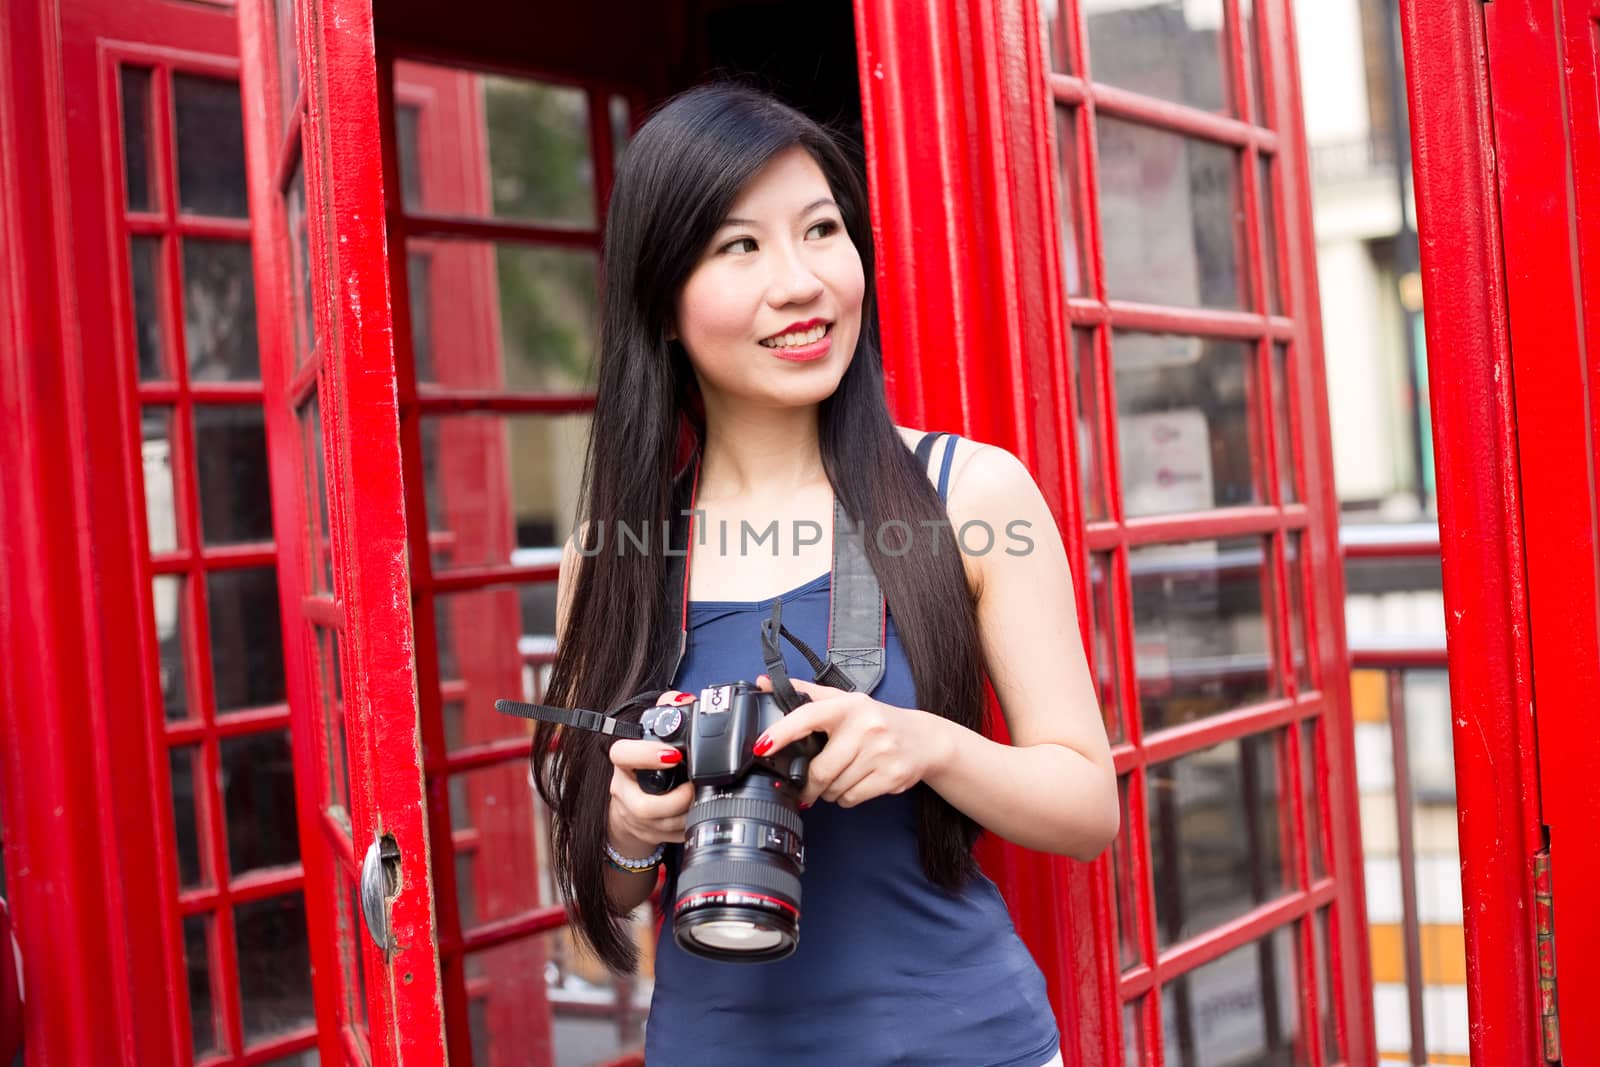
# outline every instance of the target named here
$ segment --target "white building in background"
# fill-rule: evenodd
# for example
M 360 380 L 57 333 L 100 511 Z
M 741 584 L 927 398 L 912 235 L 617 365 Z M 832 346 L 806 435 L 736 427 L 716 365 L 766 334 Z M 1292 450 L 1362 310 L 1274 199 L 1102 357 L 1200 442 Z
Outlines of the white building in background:
M 1293 0 L 1312 177 L 1314 224 L 1336 484 L 1342 507 L 1345 545 L 1436 539 L 1421 316 L 1419 285 L 1403 263 L 1402 228 L 1416 225 L 1409 198 L 1402 199 L 1389 87 L 1401 76 L 1383 21 L 1395 17 L 1393 0 Z M 1412 823 L 1423 985 L 1421 1026 L 1429 1064 L 1468 1064 L 1468 1037 L 1461 894 L 1447 677 L 1442 670 L 1411 669 L 1399 672 L 1356 671 L 1352 683 L 1377 1040 L 1383 1063 L 1408 1063 L 1413 1034 L 1407 997 L 1390 706 L 1403 704 L 1414 807 Z M 1424 556 L 1380 561 L 1352 560 L 1347 564 L 1346 626 L 1351 648 L 1443 648 L 1444 614 L 1437 559 Z

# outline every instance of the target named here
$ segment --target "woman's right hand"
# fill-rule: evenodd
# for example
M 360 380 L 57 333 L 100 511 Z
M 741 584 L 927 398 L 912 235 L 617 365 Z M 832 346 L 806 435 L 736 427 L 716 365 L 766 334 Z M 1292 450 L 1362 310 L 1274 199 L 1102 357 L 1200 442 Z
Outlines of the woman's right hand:
M 613 764 L 608 824 L 609 842 L 617 851 L 630 858 L 648 855 L 659 843 L 682 844 L 687 814 L 693 799 L 693 784 L 685 782 L 666 794 L 654 795 L 645 792 L 638 784 L 636 772 L 672 767 L 682 755 L 677 750 L 658 741 L 638 740 L 618 740 L 610 747 L 610 758 Z M 656 700 L 657 705 L 691 703 L 695 696 L 669 689 Z

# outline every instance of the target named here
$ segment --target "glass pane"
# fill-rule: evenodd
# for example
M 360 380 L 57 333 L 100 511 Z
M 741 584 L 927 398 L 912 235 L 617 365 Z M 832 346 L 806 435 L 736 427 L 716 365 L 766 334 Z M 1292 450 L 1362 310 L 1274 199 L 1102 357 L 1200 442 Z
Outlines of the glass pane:
M 1321 908 L 1316 913 L 1316 919 L 1313 925 L 1316 945 L 1318 998 L 1320 1022 L 1325 1052 L 1324 1061 L 1329 1064 L 1340 1063 L 1343 1059 L 1343 1043 L 1334 1008 L 1331 957 L 1329 952 L 1331 923 L 1329 908 Z
M 297 0 L 274 0 L 278 63 L 282 93 L 281 103 L 285 124 L 290 121 L 293 108 L 299 89 L 298 55 L 296 39 Z
M 255 296 L 250 245 L 244 241 L 185 238 L 183 248 L 185 342 L 192 381 L 233 380 L 258 380 L 260 376 L 257 342 Z
M 403 205 L 408 212 L 421 210 L 425 202 L 425 189 L 422 165 L 420 140 L 421 134 L 421 108 L 415 105 L 397 102 L 395 118 L 397 152 Z
M 121 93 L 123 152 L 126 203 L 129 211 L 156 211 L 155 187 L 158 171 L 153 155 L 155 139 L 152 127 L 152 73 L 150 69 L 139 67 L 122 67 L 119 72 Z
M 364 1040 L 367 1034 L 366 984 L 362 954 L 363 943 L 367 937 L 361 916 L 356 885 L 340 876 L 335 894 L 338 929 L 338 942 L 343 992 L 342 1021 L 353 1025 Z
M 1079 189 L 1079 150 L 1080 128 L 1079 115 L 1076 110 L 1056 107 L 1060 200 L 1059 210 L 1064 290 L 1070 295 L 1082 295 L 1086 290 L 1085 250 L 1078 236 L 1082 229 Z
M 239 999 L 246 1044 L 313 1025 L 314 1019 L 304 900 L 298 892 L 237 905 L 234 917 L 239 973 Z
M 1078 329 L 1073 331 L 1069 352 L 1076 404 L 1075 432 L 1079 462 L 1079 474 L 1086 521 L 1103 520 L 1107 514 L 1105 479 L 1101 445 L 1099 372 L 1095 354 L 1095 331 Z
M 302 452 L 301 456 L 306 468 L 308 511 L 313 523 L 308 540 L 308 561 L 313 590 L 319 593 L 334 593 L 326 470 L 320 421 L 320 405 L 318 395 L 314 392 L 299 413 Z
M 202 538 L 208 546 L 273 540 L 267 450 L 263 410 L 259 406 L 202 404 L 194 407 L 194 432 Z
M 339 638 L 336 632 L 319 628 L 316 632 L 319 663 L 318 681 L 321 689 L 324 724 L 325 750 L 329 779 L 328 804 L 343 814 L 343 823 L 348 827 L 350 819 L 349 763 L 347 728 L 342 690 L 342 669 L 339 662 Z
M 1257 392 L 1253 343 L 1117 331 L 1113 336 L 1112 356 L 1116 381 L 1119 455 L 1122 465 L 1124 511 L 1129 517 L 1255 504 L 1264 500 L 1259 477 L 1259 440 L 1252 423 L 1251 401 Z
M 1286 888 L 1284 869 L 1284 822 L 1281 815 L 1280 758 L 1281 731 L 1227 742 L 1151 767 L 1148 772 L 1147 806 L 1158 945 L 1162 947 L 1199 935 L 1279 896 Z
M 1133 860 L 1133 852 L 1136 846 L 1132 833 L 1130 794 L 1133 787 L 1131 775 L 1119 779 L 1122 830 L 1113 840 L 1113 870 L 1115 906 L 1117 914 L 1117 935 L 1119 970 L 1125 970 L 1143 961 L 1142 945 L 1138 928 L 1141 893 L 1145 890 L 1136 877 Z
M 529 785 L 527 760 L 517 759 L 510 762 L 452 776 L 449 781 L 450 816 L 458 857 L 473 856 L 477 862 L 458 864 L 457 873 L 470 875 L 457 885 L 462 929 L 518 915 L 555 901 L 542 898 L 540 873 L 542 865 L 537 821 L 545 817 Z
M 294 304 L 295 341 L 295 366 L 302 366 L 315 349 L 315 339 L 310 269 L 309 235 L 303 161 L 297 164 L 285 200 L 285 215 L 290 253 L 291 291 Z
M 201 800 L 196 794 L 197 784 L 205 781 L 201 748 L 197 745 L 174 747 L 169 753 L 170 778 L 179 882 L 181 890 L 194 888 L 210 883 L 203 868 L 203 856 L 200 838 L 199 816 Z
M 632 124 L 628 102 L 624 97 L 614 95 L 609 98 L 608 107 L 613 148 L 613 165 L 619 162 L 622 155 L 631 141 L 632 131 Z
M 1258 177 L 1257 184 L 1261 226 L 1262 266 L 1266 308 L 1268 314 L 1279 314 L 1283 311 L 1278 270 L 1278 248 L 1279 232 L 1271 157 L 1263 155 L 1258 158 Z
M 1414 799 L 1419 807 L 1417 817 L 1422 818 L 1421 805 L 1446 805 L 1453 808 L 1457 802 L 1448 674 L 1442 670 L 1411 669 L 1403 673 L 1401 682 L 1406 721 L 1409 768 Z M 1438 830 L 1429 829 L 1429 837 L 1437 840 L 1442 830 L 1449 835 L 1450 851 L 1454 853 L 1454 821 L 1445 820 Z
M 562 545 L 573 530 L 581 469 L 591 421 L 588 413 L 558 416 L 517 416 L 481 415 L 424 417 L 421 429 L 424 481 L 435 563 L 440 567 L 492 564 L 558 562 Z
M 465 100 L 469 92 L 481 99 L 481 130 L 479 143 L 486 143 L 486 179 L 475 182 L 428 180 L 432 175 L 430 146 L 425 137 L 432 113 L 421 116 L 419 152 L 423 186 L 419 195 L 407 189 L 408 202 L 430 212 L 595 227 L 597 222 L 587 94 L 582 90 L 528 79 L 474 73 L 408 62 L 395 63 L 396 83 L 413 80 L 437 87 L 440 100 Z M 459 123 L 466 117 L 443 113 L 450 104 L 438 103 L 440 122 Z
M 141 413 L 141 450 L 148 544 L 149 552 L 154 555 L 176 551 L 180 542 L 177 518 L 173 469 L 177 448 L 173 433 L 173 409 L 165 406 L 157 407 L 144 407 Z
M 1265 59 L 1265 38 L 1262 32 L 1260 9 L 1255 6 L 1252 0 L 1239 0 L 1239 6 L 1244 54 L 1244 60 L 1248 67 L 1252 96 L 1250 115 L 1251 121 L 1259 125 L 1268 125 L 1268 109 L 1264 79 Z
M 1263 543 L 1258 537 L 1133 548 L 1129 554 L 1136 667 L 1143 726 L 1148 732 L 1275 696 L 1264 602 Z
M 1299 531 L 1290 531 L 1285 540 L 1291 659 L 1295 678 L 1300 692 L 1307 692 L 1314 689 L 1307 650 L 1307 633 L 1308 629 L 1307 606 L 1304 595 L 1304 575 L 1301 553 L 1303 534 Z
M 1112 585 L 1114 573 L 1111 554 L 1096 553 L 1090 556 L 1089 570 L 1091 606 L 1093 613 L 1093 636 L 1094 668 L 1103 717 L 1110 741 L 1115 744 L 1126 739 L 1120 696 L 1119 678 L 1120 662 L 1116 652 L 1115 625 Z
M 152 595 L 158 662 L 159 684 L 163 701 L 165 718 L 169 721 L 180 721 L 189 717 L 191 704 L 189 699 L 188 642 L 190 604 L 187 594 L 187 582 L 182 576 L 156 576 L 152 581 Z
M 1241 259 L 1238 153 L 1232 148 L 1100 115 L 1098 123 L 1100 201 L 1107 291 L 1110 298 L 1151 303 L 1240 309 L 1246 306 Z
M 248 217 L 242 113 L 239 89 L 236 82 L 175 72 L 172 79 L 180 208 L 184 213 L 239 218 Z
M 1274 343 L 1272 348 L 1273 410 L 1280 496 L 1283 503 L 1292 503 L 1298 500 L 1293 427 L 1291 416 L 1288 350 L 1284 343 Z
M 1072 73 L 1068 32 L 1068 26 L 1071 16 L 1070 11 L 1064 10 L 1065 0 L 1040 0 L 1039 9 L 1042 24 L 1041 31 L 1047 65 L 1050 70 L 1065 73 Z
M 236 876 L 255 869 L 297 864 L 299 856 L 292 759 L 288 731 L 277 730 L 225 739 L 220 742 L 221 788 L 226 821 L 230 872 Z
M 598 313 L 598 258 L 591 252 L 468 241 L 437 242 L 413 241 L 408 259 L 412 307 L 413 342 L 418 381 L 463 388 L 571 394 L 593 391 Z M 486 305 L 485 293 L 492 285 L 498 301 L 498 308 Z
M 217 712 L 281 703 L 284 696 L 282 640 L 275 572 L 272 566 L 211 572 L 207 575 L 213 682 Z
M 534 674 L 549 656 L 540 655 L 544 637 L 553 647 L 553 633 L 529 631 L 529 621 L 554 611 L 554 583 L 540 583 L 534 586 L 501 588 L 437 596 L 434 601 L 440 679 L 446 689 L 446 705 L 459 705 L 459 714 L 446 716 L 446 739 L 451 749 L 493 741 L 532 736 L 532 723 L 494 711 L 493 701 L 502 698 L 538 699 Z
M 1124 1061 L 1127 1067 L 1139 1067 L 1145 1063 L 1145 1026 L 1144 1022 L 1146 999 L 1142 997 L 1138 1000 L 1125 1004 L 1123 1012 L 1123 1025 Z
M 321 1060 L 317 1050 L 313 1048 L 300 1053 L 267 1061 L 260 1067 L 320 1067 Z
M 1321 740 L 1320 718 L 1302 722 L 1300 736 L 1302 787 L 1304 800 L 1306 831 L 1306 846 L 1308 851 L 1310 876 L 1313 883 L 1325 877 L 1327 873 L 1323 847 L 1322 782 L 1319 751 Z
M 1293 927 L 1277 929 L 1265 939 L 1244 946 L 1181 976 L 1162 988 L 1165 1061 L 1174 1067 L 1211 1067 L 1215 1065 L 1270 1065 L 1274 1067 L 1301 1067 L 1312 1062 L 1301 1034 Z
M 192 1042 L 196 1060 L 211 1052 L 220 1050 L 216 1006 L 211 983 L 212 960 L 213 956 L 211 945 L 213 922 L 211 914 L 185 916 L 183 920 L 184 950 L 186 967 Z
M 1231 110 L 1222 0 L 1083 0 L 1082 5 L 1088 32 L 1090 75 L 1096 81 L 1210 111 Z
M 172 378 L 165 331 L 163 324 L 162 295 L 167 286 L 162 260 L 162 239 L 158 237 L 135 236 L 130 239 L 130 269 L 134 322 L 133 327 L 139 379 L 145 381 Z
M 608 972 L 565 927 L 470 956 L 465 961 L 470 1001 L 469 1014 L 474 1064 L 525 1063 L 530 1044 L 540 1036 L 554 1045 L 548 1062 L 559 1064 L 593 1064 L 607 1062 L 642 1044 L 644 1018 L 650 995 L 649 978 L 619 979 Z M 636 929 L 642 938 L 651 924 L 636 922 Z

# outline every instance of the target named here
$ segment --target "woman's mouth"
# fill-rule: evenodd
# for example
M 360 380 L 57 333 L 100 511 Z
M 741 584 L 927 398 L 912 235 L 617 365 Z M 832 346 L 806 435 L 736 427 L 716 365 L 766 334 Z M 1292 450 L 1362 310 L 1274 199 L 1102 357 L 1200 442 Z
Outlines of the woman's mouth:
M 780 358 L 792 361 L 810 361 L 821 358 L 830 350 L 832 324 L 821 324 L 804 330 L 790 332 L 758 342 Z

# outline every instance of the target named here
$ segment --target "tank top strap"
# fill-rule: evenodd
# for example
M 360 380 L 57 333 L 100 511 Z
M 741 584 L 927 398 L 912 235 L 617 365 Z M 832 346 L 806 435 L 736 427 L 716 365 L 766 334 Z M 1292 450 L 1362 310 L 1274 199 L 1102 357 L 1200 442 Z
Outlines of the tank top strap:
M 957 440 L 959 435 L 936 431 L 929 431 L 918 443 L 915 451 L 919 461 L 928 469 L 930 478 L 933 478 L 933 455 L 937 447 L 943 447 L 942 458 L 939 462 L 939 472 L 936 480 L 938 494 L 942 502 L 948 503 L 948 481 Z

